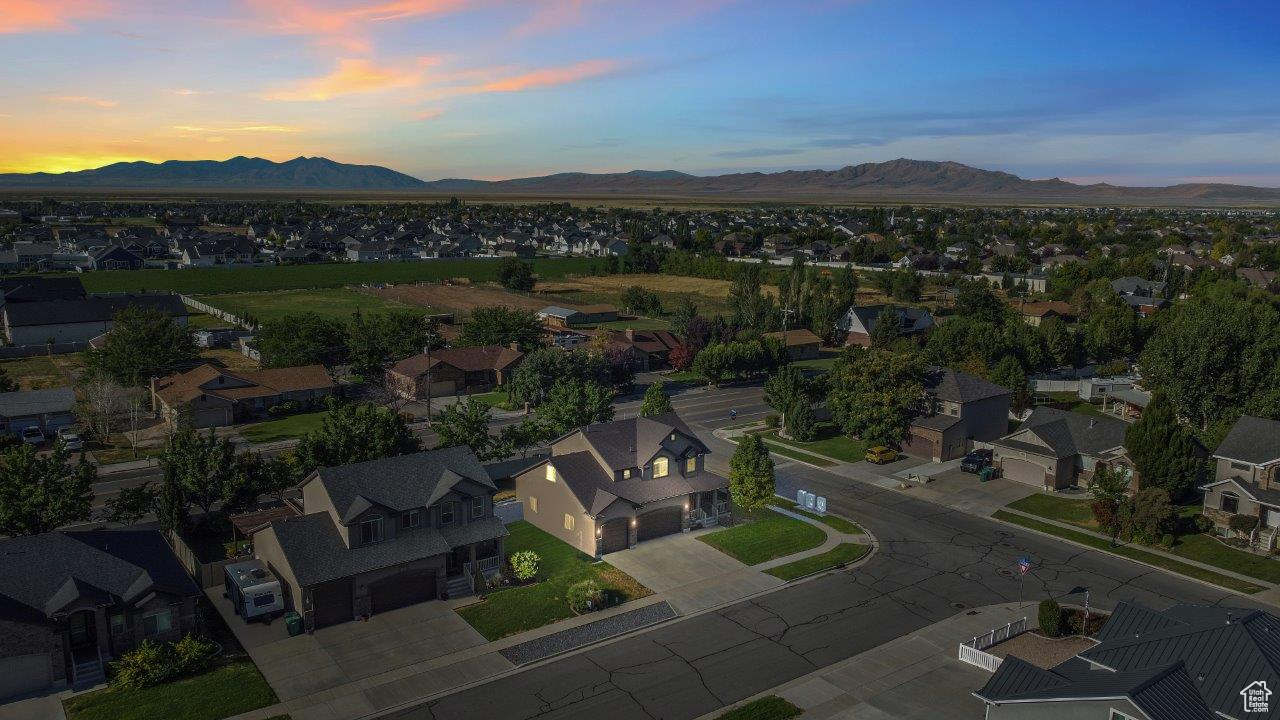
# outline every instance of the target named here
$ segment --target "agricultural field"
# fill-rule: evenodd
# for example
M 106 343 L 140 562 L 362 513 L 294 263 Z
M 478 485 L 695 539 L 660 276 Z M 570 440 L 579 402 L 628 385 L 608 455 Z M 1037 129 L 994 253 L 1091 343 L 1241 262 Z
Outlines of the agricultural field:
M 332 288 L 363 284 L 390 284 L 465 278 L 475 281 L 495 281 L 499 261 L 495 259 L 442 259 L 397 263 L 343 263 L 227 268 L 196 268 L 176 270 L 144 269 L 86 273 L 80 276 L 87 290 L 94 293 L 110 292 L 171 291 L 187 294 L 212 294 L 316 288 Z M 587 272 L 592 262 L 590 258 L 540 258 L 531 261 L 538 276 L 545 280 L 558 280 L 568 275 Z
M 730 311 L 727 300 L 732 283 L 728 281 L 661 274 L 645 275 L 584 276 L 567 278 L 556 281 L 539 282 L 535 289 L 535 294 L 546 299 L 546 303 L 567 306 L 601 303 L 607 303 L 622 306 L 622 296 L 628 288 L 638 285 L 657 294 L 665 307 L 674 306 L 675 301 L 682 297 L 692 300 L 704 315 L 726 314 Z M 777 296 L 776 286 L 764 286 L 764 293 Z
M 267 321 L 287 315 L 310 312 L 345 321 L 349 319 L 358 310 L 363 313 L 377 313 L 395 310 L 426 314 L 430 309 L 388 299 L 346 288 L 326 288 L 322 289 L 220 294 L 194 296 L 200 301 L 241 317 L 248 315 L 260 322 Z
M 411 306 L 435 308 L 439 311 L 455 313 L 461 319 L 477 308 L 489 306 L 504 306 L 536 312 L 551 303 L 544 298 L 510 291 L 496 285 L 452 284 L 428 284 L 424 285 L 408 284 L 384 288 L 362 288 L 361 292 L 383 300 Z

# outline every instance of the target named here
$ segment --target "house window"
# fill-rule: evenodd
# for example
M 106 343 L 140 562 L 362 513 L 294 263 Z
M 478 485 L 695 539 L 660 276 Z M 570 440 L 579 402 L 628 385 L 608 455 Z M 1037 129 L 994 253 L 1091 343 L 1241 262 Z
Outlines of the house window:
M 383 537 L 383 519 L 379 516 L 362 521 L 360 524 L 360 540 L 362 545 L 366 545 L 376 543 L 381 541 Z
M 556 472 L 554 467 L 550 463 L 546 467 L 546 479 L 550 482 L 556 482 Z
M 118 635 L 126 633 L 127 629 L 126 618 L 123 613 L 115 613 L 110 616 L 110 627 L 112 635 Z
M 668 458 L 658 458 L 653 461 L 652 468 L 653 469 L 652 476 L 655 478 L 660 478 L 668 475 Z
M 627 468 L 622 471 L 622 475 L 623 479 L 630 479 L 631 477 L 631 469 Z
M 410 510 L 404 517 L 404 527 L 409 528 L 417 528 L 420 524 L 420 510 Z
M 471 498 L 471 518 L 479 518 L 483 516 L 484 512 L 484 499 L 481 495 L 480 497 Z
M 440 504 L 440 519 L 441 525 L 446 525 L 451 524 L 454 520 L 454 512 L 453 503 L 449 502 Z
M 691 474 L 697 472 L 697 460 L 696 456 L 692 456 L 687 458 L 685 462 L 685 470 L 686 474 Z
M 1111 709 L 1108 720 L 1136 720 L 1136 719 L 1115 709 Z
M 574 530 L 575 523 L 575 519 L 573 515 L 566 513 L 564 516 L 564 529 L 571 531 Z
M 1234 461 L 1229 464 L 1233 470 L 1249 472 L 1252 468 L 1252 465 L 1246 463 L 1234 462 Z
M 1227 492 L 1223 492 L 1220 496 L 1220 504 L 1219 506 L 1222 511 L 1234 514 L 1238 513 L 1238 506 L 1239 500 L 1238 496 L 1233 493 Z
M 149 637 L 153 637 L 165 634 L 172 630 L 173 612 L 169 609 L 166 609 L 148 614 L 143 617 L 143 624 L 144 634 Z
M 530 496 L 529 499 L 530 510 L 535 513 L 539 512 L 538 511 L 538 499 L 534 496 Z

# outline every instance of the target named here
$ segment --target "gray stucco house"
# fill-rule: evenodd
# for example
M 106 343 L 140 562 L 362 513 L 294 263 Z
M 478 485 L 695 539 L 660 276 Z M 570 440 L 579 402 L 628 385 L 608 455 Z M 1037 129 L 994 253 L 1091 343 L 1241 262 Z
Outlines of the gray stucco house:
M 73 408 L 76 401 L 74 390 L 70 386 L 45 389 L 0 393 L 0 432 L 11 434 L 19 434 L 23 429 L 33 426 L 37 427 L 48 436 L 62 427 L 66 427 L 74 424 Z
M 0 698 L 71 684 L 82 686 L 103 680 L 103 662 L 137 646 L 144 638 L 171 642 L 199 629 L 196 602 L 201 593 L 159 533 L 151 530 L 100 530 L 79 532 L 55 532 L 0 541 Z
M 944 367 L 931 367 L 926 370 L 924 380 L 925 395 L 901 449 L 908 454 L 929 458 L 936 462 L 962 457 L 970 448 L 971 441 L 991 442 L 1007 432 L 1012 391 L 973 375 Z
M 1013 432 L 993 442 L 993 463 L 1004 477 L 1047 490 L 1057 490 L 1077 484 L 1087 485 L 1101 464 L 1114 463 L 1130 468 L 1123 445 L 1128 424 L 1118 419 L 1090 415 L 1046 407 L 1035 409 L 1023 424 Z
M 1280 618 L 1260 610 L 1215 606 L 1177 605 L 1160 612 L 1122 601 L 1095 638 L 1097 644 L 1049 670 L 1015 657 L 1006 657 L 986 684 L 973 694 L 987 704 L 987 720 L 1214 720 L 1276 717 L 1280 712 L 1280 701 L 1272 695 L 1280 684 L 1280 660 L 1274 639 L 1280 635 Z
M 1212 481 L 1205 485 L 1203 513 L 1214 521 L 1220 531 L 1225 531 L 1233 515 L 1240 514 L 1259 517 L 1258 530 L 1268 548 L 1275 546 L 1274 538 L 1280 525 L 1280 421 L 1244 415 L 1240 417 L 1212 455 L 1214 474 Z
M 728 481 L 704 469 L 707 448 L 674 412 L 661 415 L 594 424 L 569 433 L 551 442 L 551 456 L 515 477 L 517 495 L 524 507 L 524 519 L 589 555 L 596 556 L 625 549 L 645 540 L 682 531 L 690 526 L 715 523 L 729 512 Z
M 493 511 L 494 482 L 469 447 L 459 446 L 315 470 L 301 484 L 304 515 L 274 521 L 253 533 L 255 557 L 267 563 L 280 580 L 289 607 L 302 615 L 307 629 L 330 625 L 445 596 L 459 596 L 471 593 L 471 575 L 477 569 L 488 574 L 499 570 L 507 530 Z

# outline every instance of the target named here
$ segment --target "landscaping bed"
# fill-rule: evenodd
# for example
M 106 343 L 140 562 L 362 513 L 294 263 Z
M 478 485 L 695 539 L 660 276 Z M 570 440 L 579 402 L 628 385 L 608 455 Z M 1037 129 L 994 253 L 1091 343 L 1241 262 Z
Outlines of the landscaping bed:
M 221 664 L 197 675 L 152 687 L 135 690 L 104 689 L 69 698 L 63 702 L 67 720 L 153 720 L 158 717 L 167 720 L 218 720 L 274 704 L 279 700 L 252 662 L 246 659 L 237 659 Z
M 718 720 L 785 720 L 796 717 L 802 714 L 801 709 L 784 699 L 777 696 L 770 695 L 758 699 L 727 712 L 719 716 Z
M 566 598 L 569 586 L 584 580 L 594 580 L 604 590 L 608 604 L 615 605 L 652 594 L 650 590 L 623 572 L 606 563 L 599 562 L 529 523 L 521 521 L 507 526 L 510 534 L 505 541 L 505 552 L 508 557 L 525 550 L 536 552 L 540 558 L 537 583 L 491 591 L 483 601 L 458 608 L 457 612 L 489 641 L 543 626 L 575 615 Z
M 829 551 L 772 568 L 763 572 L 787 581 L 802 577 L 825 570 L 842 566 L 862 558 L 869 551 L 870 546 L 857 543 L 842 543 Z
M 826 533 L 806 522 L 766 509 L 737 513 L 740 523 L 728 528 L 697 536 L 698 541 L 704 542 L 747 565 L 753 565 L 818 547 L 826 540 Z

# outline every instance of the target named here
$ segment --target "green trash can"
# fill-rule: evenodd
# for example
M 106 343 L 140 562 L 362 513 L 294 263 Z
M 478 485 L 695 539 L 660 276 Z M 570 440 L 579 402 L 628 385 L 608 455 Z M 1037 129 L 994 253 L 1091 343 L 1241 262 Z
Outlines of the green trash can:
M 995 477 L 996 469 L 992 466 L 981 468 L 979 475 L 980 482 L 986 482 Z
M 303 621 L 300 614 L 291 611 L 285 614 L 284 619 L 289 636 L 296 636 L 302 634 L 303 630 Z

